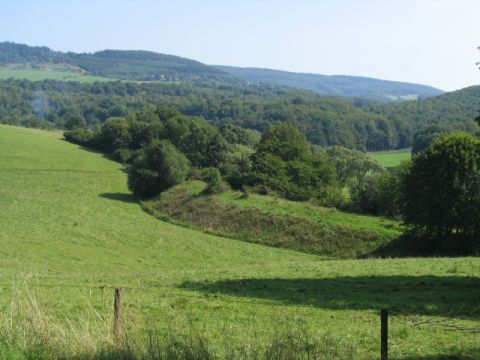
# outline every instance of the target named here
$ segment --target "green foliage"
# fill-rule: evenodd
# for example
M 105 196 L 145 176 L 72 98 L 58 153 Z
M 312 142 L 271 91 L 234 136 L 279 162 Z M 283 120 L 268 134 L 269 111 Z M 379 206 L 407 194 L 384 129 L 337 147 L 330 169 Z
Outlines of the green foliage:
M 227 141 L 231 144 L 239 144 L 248 146 L 252 147 L 256 145 L 260 141 L 261 137 L 261 133 L 255 130 L 251 129 L 245 129 L 231 123 L 226 123 L 228 124 L 223 124 L 218 128 Z
M 287 86 L 313 91 L 325 95 L 344 96 L 388 102 L 393 101 L 410 100 L 418 98 L 424 98 L 432 96 L 440 95 L 442 91 L 429 86 L 382 80 L 370 78 L 352 76 L 336 75 L 331 76 L 316 74 L 296 73 L 277 70 L 254 68 L 242 68 L 227 66 L 217 66 L 215 67 L 251 83 L 265 83 L 274 85 Z
M 430 125 L 420 130 L 414 134 L 413 140 L 412 153 L 415 154 L 426 149 L 438 139 L 451 131 L 448 127 L 440 125 Z
M 64 126 L 67 130 L 71 130 L 79 128 L 86 128 L 87 124 L 83 116 L 77 111 L 73 109 L 67 111 L 63 114 Z
M 480 139 L 464 133 L 458 133 L 444 136 L 427 149 L 415 156 L 409 169 L 405 174 L 402 186 L 403 198 L 403 217 L 405 222 L 418 238 L 417 250 L 421 251 L 472 254 L 476 254 L 480 249 L 478 240 L 480 236 Z
M 106 50 L 93 53 L 85 53 L 79 54 L 70 52 L 66 53 L 51 50 L 47 47 L 35 47 L 3 41 L 0 45 L 0 64 L 23 64 L 27 63 L 36 64 L 66 64 L 74 66 L 91 75 L 120 79 L 139 80 L 183 81 L 216 80 L 230 81 L 231 76 L 219 70 L 195 61 L 171 55 L 160 54 L 147 51 L 132 51 Z
M 372 159 L 365 153 L 336 146 L 319 150 L 317 152 L 324 153 L 331 159 L 336 169 L 336 180 L 350 193 L 350 199 L 346 199 L 344 194 L 337 193 L 331 201 L 336 201 L 333 205 L 363 213 L 369 213 L 379 215 L 389 215 L 379 210 L 380 206 L 378 196 L 381 191 L 379 179 L 381 178 L 385 171 L 381 165 L 377 161 Z
M 364 256 L 386 244 L 400 234 L 394 221 L 345 213 L 307 203 L 289 201 L 250 193 L 246 198 L 241 192 L 224 192 L 220 195 L 199 196 L 199 194 L 208 194 L 210 185 L 197 181 L 182 183 L 164 192 L 157 198 L 141 203 L 146 210 L 161 219 L 218 235 L 256 243 L 322 255 L 344 257 Z M 392 226 L 387 230 L 386 225 Z
M 227 152 L 227 143 L 224 138 L 220 133 L 217 128 L 207 123 L 204 119 L 185 116 L 174 116 L 163 123 L 164 128 L 162 132 L 161 137 L 169 140 L 181 151 L 187 156 L 194 166 L 207 167 L 213 167 L 218 166 L 225 161 Z
M 350 76 L 329 76 L 313 74 L 299 74 L 275 70 L 227 67 L 223 66 L 208 66 L 196 61 L 175 56 L 162 54 L 146 51 L 132 51 L 106 50 L 88 54 L 64 53 L 52 50 L 46 47 L 35 47 L 3 41 L 0 45 L 0 64 L 7 65 L 29 65 L 36 68 L 45 65 L 77 70 L 74 79 L 79 79 L 78 73 L 111 78 L 148 81 L 167 81 L 214 82 L 229 83 L 236 82 L 240 79 L 253 83 L 261 83 L 299 88 L 313 91 L 323 94 L 339 96 L 349 96 L 357 98 L 365 98 L 383 101 L 399 100 L 438 95 L 442 91 L 428 86 L 366 78 Z M 65 74 L 53 74 L 57 79 L 72 78 Z
M 288 124 L 272 125 L 262 137 L 252 158 L 252 170 L 247 181 L 248 185 L 261 186 L 277 192 L 288 199 L 299 200 L 306 200 L 313 197 L 320 198 L 328 186 L 334 185 L 335 179 L 335 169 L 328 159 L 320 154 L 311 154 L 310 146 L 305 137 L 295 126 Z
M 119 148 L 113 152 L 112 157 L 117 161 L 128 166 L 128 164 L 132 162 L 135 157 L 137 153 L 137 151 L 125 148 Z
M 186 179 L 190 166 L 188 159 L 180 152 L 167 140 L 157 140 L 149 144 L 137 152 L 133 161 L 128 171 L 128 184 L 130 189 L 137 195 L 141 197 L 150 197 L 158 194 L 175 185 L 180 183 Z
M 64 137 L 67 141 L 81 145 L 90 146 L 93 144 L 95 137 L 95 133 L 94 133 L 90 130 L 83 128 L 77 128 L 77 129 L 66 131 L 64 133 Z
M 281 125 L 274 125 L 268 128 L 262 137 L 261 140 L 257 146 L 257 154 L 261 154 L 265 153 L 274 155 L 283 161 L 286 162 L 305 158 L 309 153 L 309 145 L 305 135 L 300 132 L 293 124 L 283 124 Z
M 352 202 L 349 206 L 354 210 L 361 213 L 367 213 L 390 217 L 397 217 L 400 213 L 400 182 L 403 171 L 399 169 L 399 170 L 391 173 L 389 172 L 378 173 L 367 177 L 362 187 L 356 188 L 352 191 Z M 406 167 L 407 163 L 403 166 Z
M 226 189 L 226 185 L 223 181 L 220 171 L 216 168 L 208 168 L 203 171 L 202 178 L 208 186 L 204 189 L 206 194 L 219 194 L 223 193 Z
M 342 146 L 353 149 L 376 151 L 411 147 L 414 133 L 429 124 L 447 124 L 453 128 L 476 132 L 477 127 L 473 120 L 478 115 L 480 87 L 472 87 L 436 98 L 398 104 L 382 105 L 366 102 L 361 104 L 356 100 L 318 96 L 312 93 L 296 89 L 280 88 L 263 85 L 225 84 L 221 86 L 209 83 L 159 83 L 153 82 L 141 83 L 109 82 L 83 83 L 46 80 L 35 82 L 20 80 L 0 80 L 0 123 L 20 125 L 27 116 L 34 115 L 59 128 L 65 128 L 67 118 L 78 125 L 81 117 L 88 127 L 96 131 L 108 117 L 126 117 L 128 112 L 135 112 L 143 108 L 159 105 L 173 107 L 184 115 L 202 117 L 215 125 L 230 124 L 263 132 L 273 123 L 291 123 L 303 130 L 309 142 L 323 146 Z M 231 141 L 254 142 L 256 133 L 238 134 L 226 131 Z M 41 112 L 32 105 L 40 99 L 45 105 Z
M 128 148 L 131 140 L 128 121 L 124 118 L 118 117 L 114 117 L 107 119 L 105 123 L 101 127 L 100 139 L 102 148 L 109 152 L 113 152 L 118 149 Z
M 393 122 L 397 129 L 403 128 L 408 129 L 408 133 L 403 131 L 399 136 L 399 142 L 397 148 L 405 148 L 412 147 L 413 134 L 419 130 L 431 125 L 438 125 L 447 127 L 452 131 L 467 131 L 475 134 L 477 130 L 474 120 L 478 114 L 478 110 L 480 107 L 480 86 L 473 86 L 445 94 L 439 96 L 418 101 L 411 101 L 395 104 L 382 105 L 373 103 L 363 108 Z
M 338 182 L 343 186 L 347 186 L 353 189 L 358 189 L 363 188 L 366 177 L 383 172 L 383 167 L 376 160 L 372 159 L 365 153 L 337 146 L 327 148 L 324 150 L 320 150 L 320 153 L 325 153 L 328 157 L 332 159 L 336 169 L 336 174 Z
M 249 174 L 251 170 L 251 157 L 254 152 L 254 150 L 248 146 L 235 144 L 231 146 L 225 161 L 220 168 L 221 172 L 224 176 L 229 185 L 236 189 L 242 188 L 245 181 L 246 174 Z
M 204 119 L 185 116 L 170 108 L 159 107 L 155 110 L 145 110 L 132 114 L 125 118 L 110 118 L 101 126 L 101 136 L 99 140 L 103 149 L 112 152 L 121 149 L 137 150 L 154 140 L 165 139 L 174 144 L 181 152 L 187 156 L 193 165 L 201 167 L 218 166 L 224 162 L 227 154 L 227 143 L 216 127 L 208 123 Z

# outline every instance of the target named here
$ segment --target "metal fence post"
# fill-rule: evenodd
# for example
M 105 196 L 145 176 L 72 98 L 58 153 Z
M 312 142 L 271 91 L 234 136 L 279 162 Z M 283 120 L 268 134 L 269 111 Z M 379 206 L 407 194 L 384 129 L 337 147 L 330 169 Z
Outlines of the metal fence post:
M 384 309 L 381 309 L 381 360 L 388 360 L 388 310 Z

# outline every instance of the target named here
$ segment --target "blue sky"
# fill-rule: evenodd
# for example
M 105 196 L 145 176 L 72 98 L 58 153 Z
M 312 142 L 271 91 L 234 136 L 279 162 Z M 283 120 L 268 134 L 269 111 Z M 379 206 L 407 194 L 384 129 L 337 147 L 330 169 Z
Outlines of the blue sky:
M 256 0 L 229 1 L 213 0 L 178 0 L 174 1 L 152 0 L 82 0 L 0 0 L 0 41 L 12 41 L 36 45 L 45 45 L 57 50 L 83 52 L 90 52 L 103 49 L 142 49 L 178 55 L 198 60 L 208 64 L 262 67 L 302 72 L 357 75 L 427 84 L 446 90 L 452 90 L 480 83 L 480 72 L 474 64 L 480 57 L 480 52 L 476 49 L 480 44 L 480 0 Z

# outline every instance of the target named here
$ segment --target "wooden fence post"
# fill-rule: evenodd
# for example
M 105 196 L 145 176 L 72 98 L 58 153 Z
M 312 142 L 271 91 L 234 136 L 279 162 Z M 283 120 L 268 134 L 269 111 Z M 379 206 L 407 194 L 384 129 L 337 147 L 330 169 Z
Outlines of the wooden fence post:
M 123 309 L 122 298 L 122 288 L 116 288 L 115 290 L 114 305 L 114 333 L 115 341 L 119 342 L 121 335 L 121 325 Z
M 388 310 L 384 309 L 381 309 L 381 360 L 388 360 Z

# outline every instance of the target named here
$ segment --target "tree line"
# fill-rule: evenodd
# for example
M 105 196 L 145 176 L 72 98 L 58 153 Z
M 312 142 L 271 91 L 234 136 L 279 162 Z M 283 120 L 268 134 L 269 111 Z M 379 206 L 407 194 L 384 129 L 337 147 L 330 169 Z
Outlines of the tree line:
M 70 129 L 81 127 L 97 130 L 110 117 L 126 116 L 128 112 L 137 111 L 147 106 L 155 107 L 159 104 L 176 108 L 185 115 L 202 117 L 217 126 L 227 123 L 263 132 L 273 123 L 292 123 L 305 134 L 309 142 L 322 146 L 341 146 L 358 150 L 385 150 L 412 147 L 415 133 L 435 124 L 454 130 L 476 131 L 474 120 L 479 104 L 480 87 L 474 87 L 436 98 L 398 104 L 380 105 L 366 100 L 325 97 L 310 92 L 280 87 L 206 84 L 176 84 L 113 82 L 86 84 L 48 80 L 36 82 L 24 80 L 0 80 L 0 123 L 36 127 Z

